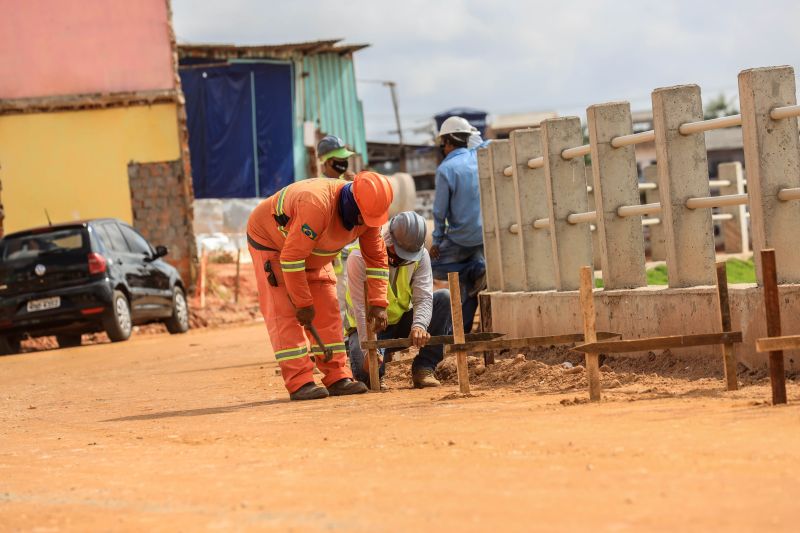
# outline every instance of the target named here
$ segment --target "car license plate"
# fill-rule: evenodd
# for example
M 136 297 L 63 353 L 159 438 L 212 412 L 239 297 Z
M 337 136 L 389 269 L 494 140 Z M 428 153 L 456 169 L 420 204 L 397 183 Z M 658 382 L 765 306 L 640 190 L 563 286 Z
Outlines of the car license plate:
M 54 297 L 44 298 L 42 299 L 32 300 L 27 303 L 27 312 L 34 312 L 46 310 L 53 309 L 60 307 L 61 301 L 59 295 Z

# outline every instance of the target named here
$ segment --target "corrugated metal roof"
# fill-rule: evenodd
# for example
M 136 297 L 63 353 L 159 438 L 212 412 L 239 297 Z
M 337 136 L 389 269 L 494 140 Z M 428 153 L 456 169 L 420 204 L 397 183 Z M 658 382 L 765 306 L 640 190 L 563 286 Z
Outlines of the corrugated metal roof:
M 265 59 L 284 58 L 294 55 L 300 55 L 304 56 L 323 53 L 332 53 L 342 55 L 350 54 L 371 46 L 367 44 L 355 44 L 345 45 L 337 44 L 343 39 L 332 39 L 297 43 L 292 43 L 269 45 L 238 45 L 223 43 L 200 43 L 194 44 L 186 43 L 178 45 L 179 58 L 205 58 L 217 60 L 224 59 Z

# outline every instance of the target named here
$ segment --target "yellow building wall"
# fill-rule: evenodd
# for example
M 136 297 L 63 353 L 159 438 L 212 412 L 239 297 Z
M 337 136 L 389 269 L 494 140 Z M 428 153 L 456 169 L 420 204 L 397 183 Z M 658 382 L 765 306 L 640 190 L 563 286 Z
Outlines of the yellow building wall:
M 132 223 L 132 211 L 127 166 L 130 161 L 143 162 L 175 160 L 180 156 L 176 107 L 173 103 L 112 109 L 0 116 L 0 179 L 2 183 L 5 212 L 4 231 L 8 233 L 47 223 L 45 208 L 53 223 L 100 217 L 115 217 Z

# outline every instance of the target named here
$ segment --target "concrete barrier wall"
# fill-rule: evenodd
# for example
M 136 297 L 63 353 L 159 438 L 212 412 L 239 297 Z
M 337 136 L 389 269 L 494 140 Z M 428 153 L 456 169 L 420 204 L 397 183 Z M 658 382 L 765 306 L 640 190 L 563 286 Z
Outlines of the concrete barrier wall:
M 565 117 L 543 120 L 540 131 L 524 130 L 511 133 L 510 150 L 507 141 L 479 152 L 479 169 L 485 232 L 488 276 L 493 278 L 489 285 L 494 330 L 515 335 L 549 335 L 582 331 L 577 291 L 578 270 L 586 264 L 600 270 L 607 290 L 596 291 L 598 327 L 619 332 L 627 339 L 652 336 L 721 332 L 716 293 L 714 223 L 722 223 L 726 245 L 737 253 L 746 250 L 749 213 L 759 281 L 759 254 L 762 249 L 775 248 L 779 281 L 783 286 L 784 333 L 800 333 L 800 251 L 795 234 L 800 226 L 800 155 L 794 69 L 786 66 L 747 70 L 738 75 L 743 114 L 704 121 L 700 86 L 686 85 L 653 90 L 654 131 L 632 134 L 629 102 L 615 102 L 590 106 L 587 110 L 589 145 L 578 146 L 582 139 L 579 117 Z M 745 342 L 735 348 L 740 361 L 753 367 L 767 360 L 754 352 L 755 337 L 766 334 L 761 290 L 756 285 L 731 287 L 733 328 L 742 330 Z M 741 125 L 749 184 L 745 194 L 742 167 L 737 164 L 720 166 L 720 181 L 709 181 L 705 140 L 706 131 Z M 643 226 L 652 227 L 650 253 L 667 259 L 668 287 L 646 287 Z M 644 172 L 649 185 L 637 182 L 634 145 L 655 141 L 657 164 Z M 584 156 L 591 156 L 591 185 L 587 187 Z M 548 237 L 551 254 L 536 253 Z M 714 346 L 695 349 L 697 353 L 721 350 Z M 645 191 L 648 204 L 640 205 L 640 189 Z

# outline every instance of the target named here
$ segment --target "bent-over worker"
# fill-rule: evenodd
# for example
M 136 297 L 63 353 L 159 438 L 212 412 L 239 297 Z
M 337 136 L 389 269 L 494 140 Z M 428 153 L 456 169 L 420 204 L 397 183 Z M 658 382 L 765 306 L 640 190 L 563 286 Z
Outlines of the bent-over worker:
M 292 400 L 306 400 L 367 392 L 365 384 L 354 380 L 351 371 L 347 368 L 342 323 L 336 299 L 336 276 L 330 263 L 346 244 L 358 238 L 367 269 L 371 310 L 370 316 L 379 331 L 386 326 L 388 269 L 386 249 L 379 229 L 387 220 L 392 197 L 392 188 L 384 176 L 371 172 L 360 172 L 352 182 L 318 178 L 293 183 L 260 203 L 249 217 L 247 235 L 258 285 L 260 306 L 286 387 Z M 333 352 L 333 357 L 328 361 L 312 335 L 305 335 L 304 328 L 314 325 L 327 349 Z M 310 340 L 318 369 L 323 373 L 323 388 L 315 384 L 307 344 Z
M 424 246 L 427 228 L 424 220 L 417 212 L 401 212 L 393 217 L 384 236 L 389 260 L 388 317 L 388 328 L 379 335 L 380 339 L 407 337 L 420 349 L 412 364 L 412 381 L 415 388 L 434 387 L 441 385 L 434 375 L 434 370 L 443 357 L 443 346 L 425 346 L 431 335 L 446 335 L 451 333 L 450 293 L 446 288 L 433 292 L 433 280 L 430 257 Z M 349 357 L 354 374 L 360 381 L 369 382 L 369 375 L 363 370 L 364 354 L 360 346 L 360 339 L 366 339 L 366 313 L 363 294 L 363 281 L 368 270 L 363 249 L 354 248 L 350 254 L 347 264 L 347 320 Z M 380 369 L 381 378 L 384 373 L 384 364 Z

